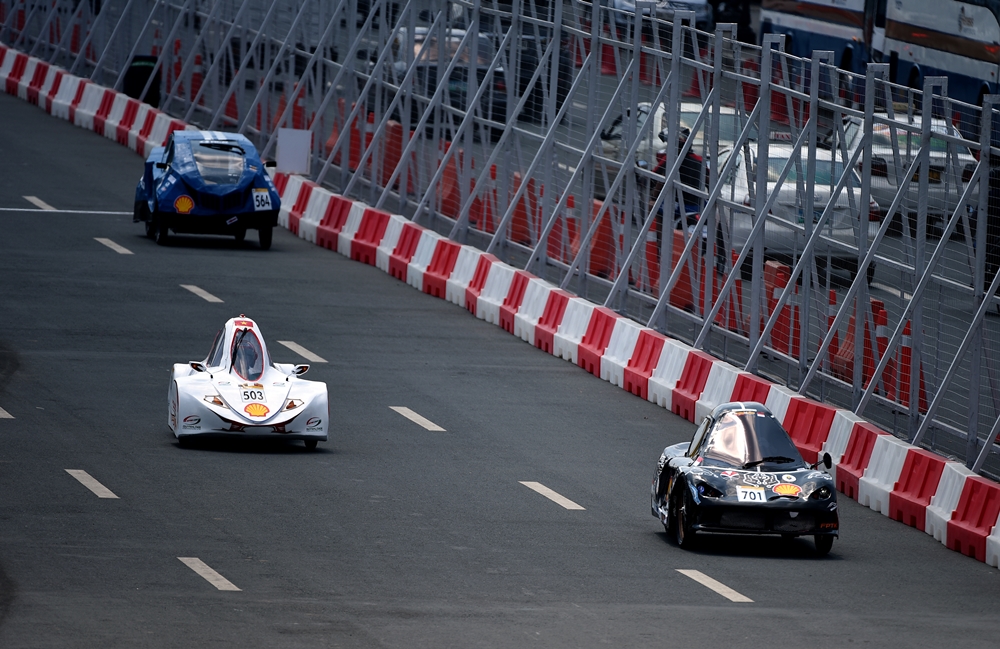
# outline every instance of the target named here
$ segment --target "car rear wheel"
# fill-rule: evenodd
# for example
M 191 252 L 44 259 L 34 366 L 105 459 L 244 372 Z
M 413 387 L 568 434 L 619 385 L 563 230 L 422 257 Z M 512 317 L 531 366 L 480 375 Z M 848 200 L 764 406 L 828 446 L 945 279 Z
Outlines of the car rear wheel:
M 269 250 L 272 243 L 273 231 L 273 227 L 268 226 L 259 228 L 259 244 L 262 250 Z
M 152 221 L 153 237 L 157 244 L 163 246 L 168 245 L 169 233 L 169 226 L 159 213 L 153 213 L 151 223 Z
M 303 441 L 307 450 L 314 450 L 317 448 L 318 440 L 312 439 L 308 439 Z
M 815 547 L 817 556 L 826 556 L 831 551 L 835 536 L 829 535 L 815 535 L 814 538 Z
M 235 240 L 237 244 L 241 244 L 244 242 L 246 235 L 246 228 L 240 228 L 235 231 L 234 236 Z
M 676 541 L 678 546 L 685 549 L 690 549 L 694 546 L 695 540 L 695 533 L 691 525 L 691 514 L 693 510 L 693 503 L 691 500 L 690 495 L 685 492 L 677 497 L 674 512 L 673 529 Z

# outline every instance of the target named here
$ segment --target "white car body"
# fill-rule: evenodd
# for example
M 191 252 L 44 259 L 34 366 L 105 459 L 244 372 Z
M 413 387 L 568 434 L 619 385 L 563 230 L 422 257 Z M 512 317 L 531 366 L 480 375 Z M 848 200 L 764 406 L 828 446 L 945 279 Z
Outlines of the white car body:
M 217 335 L 209 355 L 201 362 L 173 364 L 168 392 L 168 425 L 178 440 L 183 442 L 198 436 L 242 436 L 304 440 L 308 448 L 314 448 L 318 441 L 326 441 L 329 415 L 327 387 L 325 383 L 298 378 L 310 366 L 272 363 L 259 328 L 253 320 L 242 316 L 228 320 Z

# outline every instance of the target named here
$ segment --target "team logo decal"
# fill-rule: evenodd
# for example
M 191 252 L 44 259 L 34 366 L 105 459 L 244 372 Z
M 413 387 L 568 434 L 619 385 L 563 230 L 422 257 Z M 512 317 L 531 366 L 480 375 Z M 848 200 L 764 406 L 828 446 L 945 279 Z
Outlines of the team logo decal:
M 787 483 L 791 483 L 796 482 L 796 479 L 794 475 L 790 474 L 785 474 L 781 476 L 782 481 L 786 482 Z
M 721 471 L 721 476 L 725 477 L 726 478 L 733 478 L 737 476 L 739 472 L 731 470 L 727 470 L 722 472 Z
M 189 214 L 193 209 L 195 205 L 193 199 L 187 195 L 183 195 L 174 200 L 174 207 L 177 213 L 182 214 Z
M 192 425 L 200 424 L 200 417 L 194 415 L 190 415 L 183 419 L 184 424 Z
M 795 484 L 781 483 L 773 487 L 773 491 L 779 495 L 784 496 L 798 496 L 801 492 L 801 488 Z
M 747 484 L 762 487 L 771 487 L 778 483 L 777 479 L 773 474 L 767 473 L 747 473 L 742 476 L 742 481 Z
M 242 327 L 253 328 L 254 324 L 251 320 L 240 319 L 235 321 L 234 326 L 237 327 Z
M 309 427 L 319 427 L 322 423 L 322 418 L 314 417 L 309 419 L 305 424 Z
M 813 471 L 806 476 L 806 480 L 811 480 L 821 478 L 827 478 L 830 476 L 824 472 L 817 471 Z
M 247 383 L 245 384 L 240 384 L 239 387 L 245 389 L 263 389 L 263 385 L 259 383 Z
M 250 403 L 243 409 L 247 414 L 253 417 L 265 417 L 269 412 L 269 408 L 263 404 L 259 403 Z

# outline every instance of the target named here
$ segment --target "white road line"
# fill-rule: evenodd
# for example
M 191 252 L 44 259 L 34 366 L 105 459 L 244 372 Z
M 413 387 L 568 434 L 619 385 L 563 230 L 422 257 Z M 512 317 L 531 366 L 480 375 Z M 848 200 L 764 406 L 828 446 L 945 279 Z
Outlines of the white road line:
M 101 498 L 118 499 L 118 496 L 112 492 L 91 476 L 86 471 L 80 470 L 74 470 L 66 469 L 66 472 L 72 476 L 96 495 Z
M 912 299 L 912 295 L 892 286 L 876 282 L 874 282 L 869 286 L 887 292 L 897 297 L 908 301 Z
M 521 484 L 538 493 L 569 510 L 585 510 L 585 508 L 537 482 L 524 481 L 520 481 Z
M 46 212 L 68 214 L 84 214 L 107 215 L 132 215 L 133 213 L 129 211 L 110 211 L 88 210 L 55 209 L 50 206 L 46 209 L 24 208 L 18 208 L 0 207 L 0 212 Z
M 44 211 L 54 211 L 57 209 L 52 206 L 48 204 L 40 199 L 34 196 L 24 196 L 24 199 L 31 203 L 37 207 Z
M 677 571 L 705 586 L 733 602 L 746 603 L 752 603 L 752 600 L 712 578 L 697 570 L 676 569 Z
M 209 302 L 216 303 L 221 303 L 224 301 L 195 285 L 183 285 L 182 283 L 181 287 L 191 292 Z
M 112 250 L 120 254 L 125 255 L 133 255 L 132 251 L 129 250 L 109 239 L 105 238 L 95 237 L 96 241 L 106 246 Z
M 406 407 L 394 406 L 389 407 L 399 414 L 430 431 L 444 432 L 445 429 L 418 414 L 412 410 Z
M 219 590 L 230 591 L 240 591 L 241 589 L 237 587 L 207 565 L 200 559 L 192 557 L 178 557 L 178 559 Z
M 0 408 L 0 419 L 14 419 L 13 415 L 12 415 L 8 412 L 2 408 Z
M 283 341 L 279 340 L 277 342 L 310 361 L 316 363 L 326 363 L 326 360 L 298 344 L 292 341 Z

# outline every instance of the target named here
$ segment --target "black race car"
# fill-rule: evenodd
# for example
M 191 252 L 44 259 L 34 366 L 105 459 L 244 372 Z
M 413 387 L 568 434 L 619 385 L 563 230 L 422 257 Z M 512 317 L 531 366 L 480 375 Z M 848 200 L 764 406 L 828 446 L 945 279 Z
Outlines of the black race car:
M 785 430 L 766 407 L 759 403 L 726 403 L 717 407 L 699 425 L 691 441 L 666 447 L 658 462 L 651 489 L 651 511 L 661 522 L 680 547 L 690 548 L 697 533 L 752 534 L 780 535 L 786 538 L 813 534 L 817 553 L 822 556 L 829 552 L 839 530 L 839 523 L 835 485 L 830 475 L 805 462 Z M 822 464 L 830 468 L 830 456 L 824 453 Z

